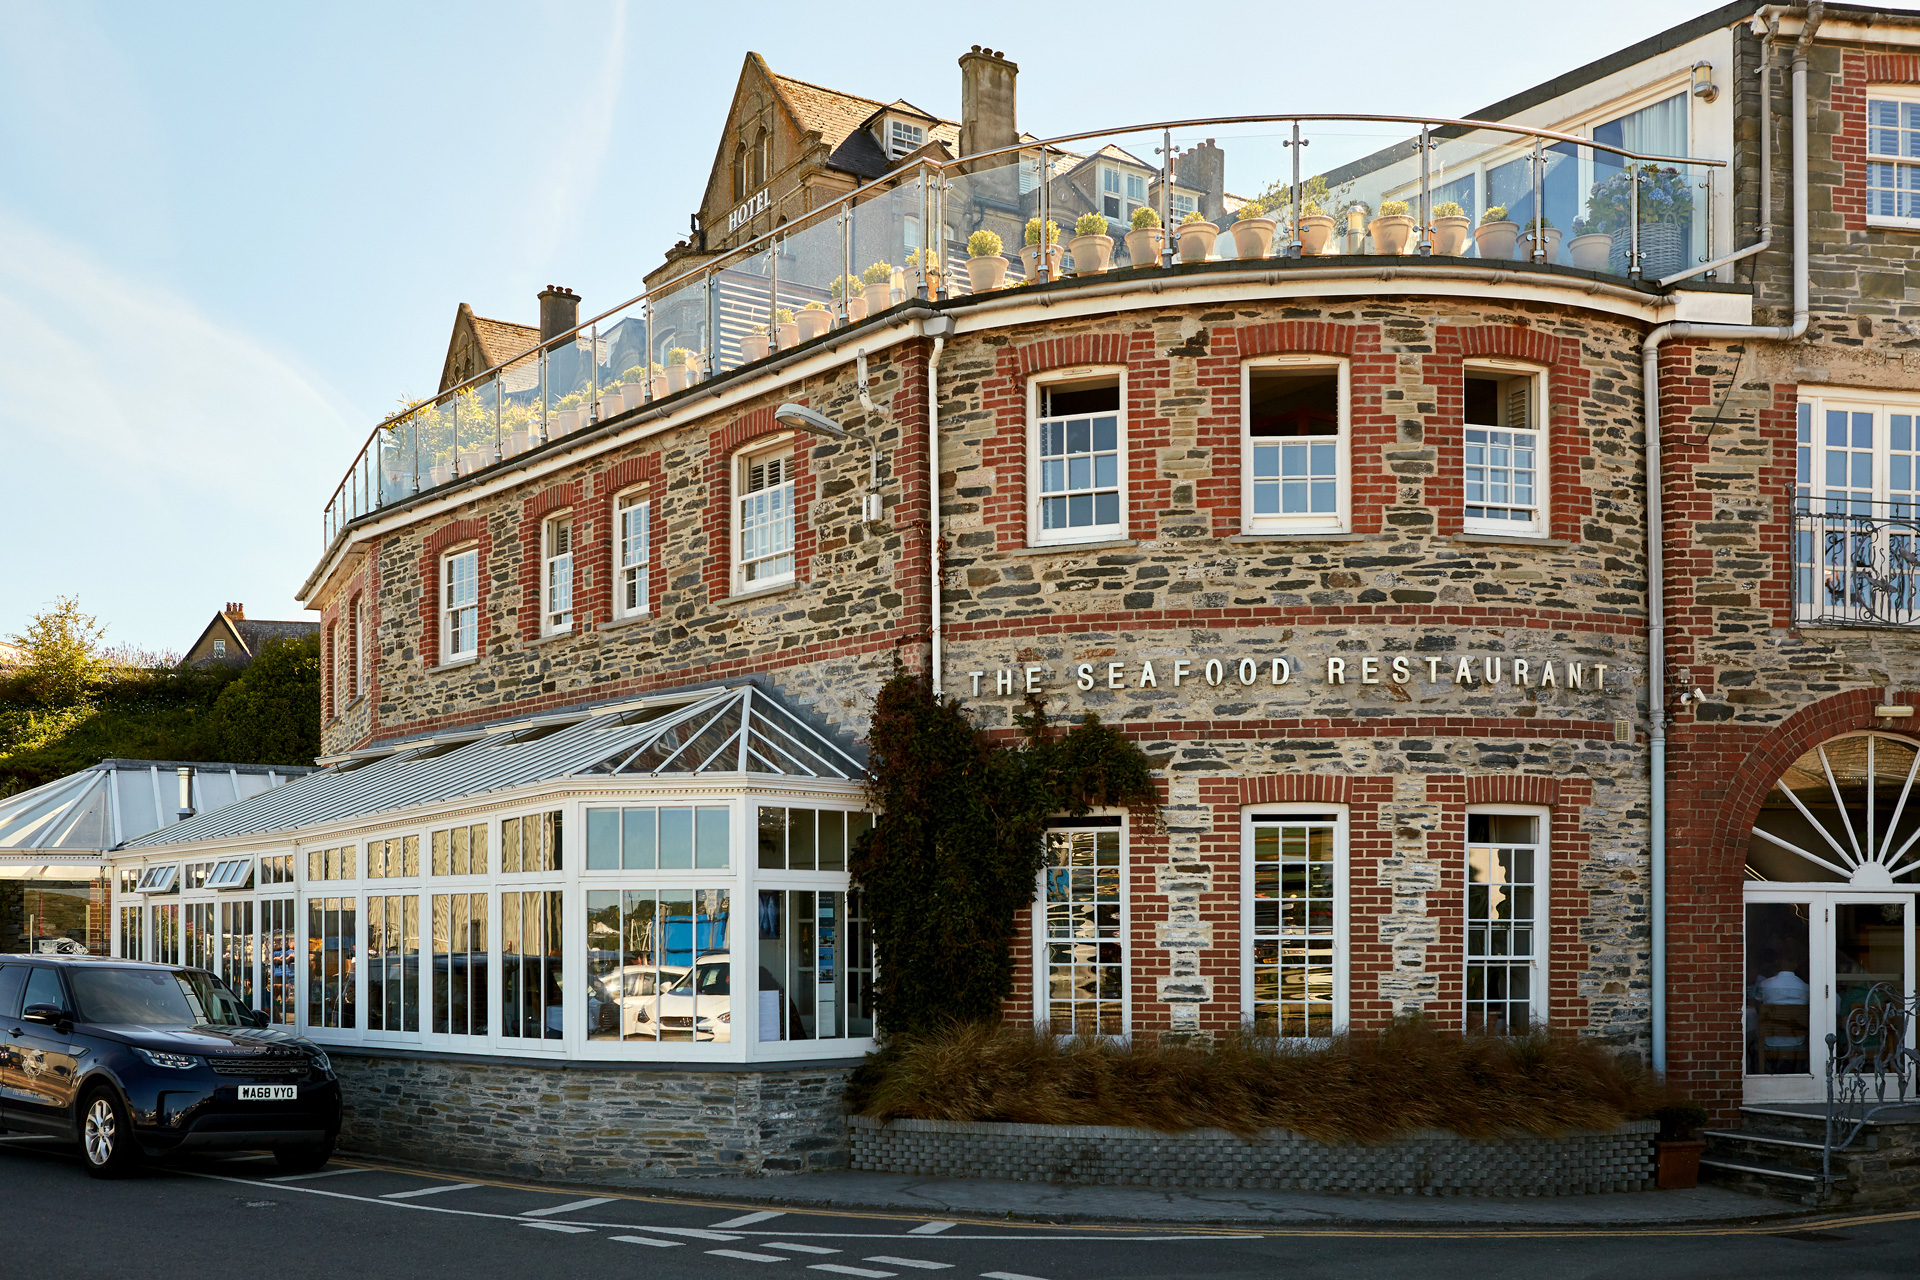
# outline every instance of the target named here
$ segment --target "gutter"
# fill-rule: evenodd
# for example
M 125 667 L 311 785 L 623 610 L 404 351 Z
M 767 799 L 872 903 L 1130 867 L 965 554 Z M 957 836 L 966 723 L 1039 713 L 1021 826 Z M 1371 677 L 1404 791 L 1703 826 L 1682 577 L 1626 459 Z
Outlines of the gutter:
M 1790 342 L 1804 337 L 1810 317 L 1807 163 L 1807 55 L 1823 15 L 1823 0 L 1814 0 L 1808 7 L 1792 59 L 1792 149 L 1793 323 L 1782 326 L 1740 326 L 1674 321 L 1656 326 L 1644 340 L 1642 360 L 1645 436 L 1646 527 L 1648 576 L 1648 688 L 1651 803 L 1652 991 L 1652 1059 L 1655 1072 L 1667 1070 L 1667 682 L 1664 570 L 1664 532 L 1658 356 L 1660 346 L 1670 338 L 1751 339 Z M 1771 73 L 1771 49 L 1783 6 L 1766 6 L 1753 15 L 1754 33 L 1766 35 L 1762 79 Z M 1763 179 L 1771 180 L 1770 163 L 1763 148 Z M 1770 210 L 1771 186 L 1762 191 L 1762 207 Z M 1762 224 L 1770 236 L 1770 221 Z

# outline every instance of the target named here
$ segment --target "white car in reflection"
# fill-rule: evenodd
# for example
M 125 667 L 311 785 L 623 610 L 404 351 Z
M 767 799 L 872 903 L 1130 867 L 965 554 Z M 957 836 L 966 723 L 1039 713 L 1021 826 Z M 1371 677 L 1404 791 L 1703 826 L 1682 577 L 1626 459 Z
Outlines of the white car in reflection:
M 686 971 L 655 998 L 656 1017 L 662 1038 L 678 1040 L 690 1038 L 697 1041 L 729 1041 L 731 1028 L 730 985 L 730 960 L 725 954 L 699 957 L 692 970 Z M 663 982 L 668 971 L 664 966 L 661 971 Z
M 685 966 L 632 965 L 620 967 L 590 979 L 588 998 L 589 1035 L 609 1038 L 616 1033 L 622 1038 L 657 1038 L 659 1025 L 659 1002 L 663 991 L 684 980 L 690 969 Z

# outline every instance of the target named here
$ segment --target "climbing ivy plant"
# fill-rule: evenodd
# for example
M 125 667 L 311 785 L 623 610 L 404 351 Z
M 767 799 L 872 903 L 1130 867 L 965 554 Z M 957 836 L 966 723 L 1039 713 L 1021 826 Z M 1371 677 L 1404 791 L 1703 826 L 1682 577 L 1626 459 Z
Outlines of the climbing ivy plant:
M 1094 807 L 1143 808 L 1159 804 L 1148 758 L 1136 745 L 1093 715 L 1063 731 L 1052 730 L 1037 698 L 1016 718 L 1022 733 L 1015 742 L 998 742 L 977 726 L 957 701 L 934 694 L 926 677 L 897 670 L 877 694 L 869 744 L 867 795 L 877 821 L 853 851 L 852 878 L 860 888 L 877 955 L 876 1014 L 884 1034 L 926 1032 L 960 1022 L 995 1019 L 1014 986 L 1013 942 L 1018 913 L 1031 904 L 1045 856 L 1048 819 L 1083 816 Z

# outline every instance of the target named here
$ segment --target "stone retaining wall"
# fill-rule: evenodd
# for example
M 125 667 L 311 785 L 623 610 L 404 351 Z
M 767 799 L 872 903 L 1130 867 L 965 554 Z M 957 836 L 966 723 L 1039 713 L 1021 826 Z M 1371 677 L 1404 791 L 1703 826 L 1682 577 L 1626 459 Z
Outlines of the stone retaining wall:
M 1107 1185 L 1211 1187 L 1445 1195 L 1557 1195 L 1650 1189 L 1653 1185 L 1655 1122 L 1632 1122 L 1613 1132 L 1575 1132 L 1555 1137 L 1528 1135 L 1489 1140 L 1469 1139 L 1444 1130 L 1418 1130 L 1377 1145 L 1323 1143 L 1279 1129 L 1249 1141 L 1218 1129 L 1169 1134 L 1137 1128 L 897 1120 L 885 1122 L 850 1116 L 853 1169 L 927 1176 L 970 1177 Z
M 841 1101 L 850 1067 L 824 1065 L 745 1069 L 730 1065 L 706 1069 L 613 1063 L 575 1063 L 329 1049 L 343 1091 L 344 1119 L 340 1147 L 353 1153 L 457 1169 L 539 1178 L 615 1184 L 669 1176 L 710 1175 L 755 1176 L 847 1167 L 850 1152 Z

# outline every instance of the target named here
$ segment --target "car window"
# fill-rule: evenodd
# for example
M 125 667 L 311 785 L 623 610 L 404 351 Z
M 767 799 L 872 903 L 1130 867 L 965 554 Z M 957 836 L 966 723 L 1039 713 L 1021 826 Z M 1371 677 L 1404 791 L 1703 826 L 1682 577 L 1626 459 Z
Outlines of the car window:
M 699 969 L 699 993 L 703 995 L 718 995 L 730 993 L 730 965 L 725 963 L 714 965 L 702 965 Z
M 165 1027 L 187 1027 L 199 1025 L 251 1025 L 244 1007 L 205 973 L 189 970 L 110 968 L 86 968 L 73 974 L 80 1020 L 101 1025 L 135 1025 Z
M 31 968 L 22 1003 L 22 1010 L 38 1004 L 47 1004 L 63 1010 L 67 1009 L 67 1001 L 56 970 L 46 965 Z
M 27 974 L 27 966 L 22 965 L 0 966 L 0 1018 L 17 1019 L 21 1012 L 23 992 Z

